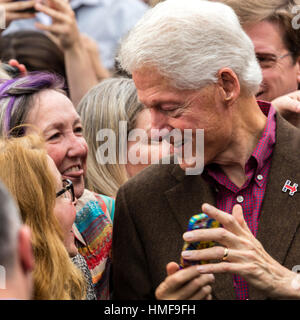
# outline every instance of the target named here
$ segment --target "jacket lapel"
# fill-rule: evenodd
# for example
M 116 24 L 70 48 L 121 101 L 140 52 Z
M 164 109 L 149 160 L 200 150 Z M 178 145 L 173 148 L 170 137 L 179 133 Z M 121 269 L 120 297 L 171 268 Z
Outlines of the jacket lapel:
M 284 264 L 285 258 L 288 252 L 289 247 L 297 230 L 300 220 L 299 207 L 300 193 L 296 192 L 292 197 L 288 192 L 283 192 L 282 189 L 286 181 L 290 180 L 292 184 L 297 183 L 300 187 L 300 175 L 299 146 L 291 145 L 294 140 L 295 134 L 300 134 L 300 131 L 298 132 L 288 124 L 279 116 L 277 116 L 277 131 L 276 144 L 273 151 L 272 162 L 270 170 L 264 199 L 260 216 L 257 238 L 262 244 L 267 253 L 281 264 Z M 254 288 L 249 288 L 250 299 L 261 299 L 266 298 L 265 294 Z
M 183 172 L 183 176 L 177 176 L 179 183 L 174 186 L 170 189 L 165 192 L 165 194 L 171 207 L 173 211 L 172 212 L 178 224 L 179 224 L 183 233 L 187 231 L 188 222 L 192 215 L 197 214 L 201 212 L 201 207 L 204 202 L 209 202 L 213 204 L 215 202 L 213 193 L 209 186 L 205 183 L 201 176 L 186 176 L 179 166 L 174 168 L 175 174 L 181 171 Z
M 296 192 L 294 196 L 290 196 L 288 192 L 283 192 L 282 189 L 287 179 L 296 183 L 300 186 L 300 161 L 299 152 L 300 148 L 299 139 L 294 138 L 299 135 L 300 131 L 292 127 L 277 114 L 277 129 L 276 144 L 274 148 L 267 186 L 261 212 L 257 238 L 269 254 L 280 263 L 283 264 L 291 242 L 300 223 L 299 204 L 300 196 L 300 192 Z M 215 205 L 215 201 L 214 192 L 203 179 L 201 176 L 186 176 L 179 166 L 176 166 L 172 173 L 179 182 L 165 193 L 171 208 L 175 219 L 179 225 L 183 234 L 186 230 L 188 221 L 192 215 L 201 212 L 201 205 L 205 202 Z M 233 278 L 231 274 L 215 274 L 216 281 L 213 287 L 213 294 L 215 298 L 223 300 L 230 299 L 235 299 L 235 293 L 233 287 Z M 264 293 L 249 285 L 249 295 L 250 299 L 261 299 L 266 298 Z M 284 210 L 277 209 L 284 208 Z
M 181 170 L 179 166 L 176 166 L 172 173 L 178 181 L 178 183 L 170 189 L 165 192 L 167 198 L 171 208 L 175 219 L 180 227 L 182 234 L 187 231 L 188 222 L 192 215 L 200 213 L 202 204 L 206 202 L 215 206 L 215 197 L 212 188 L 204 180 L 200 175 L 196 176 L 186 176 L 183 170 Z M 215 277 L 216 281 L 213 287 L 213 294 L 218 299 L 234 299 L 235 295 L 233 287 L 233 279 L 231 274 L 216 274 Z

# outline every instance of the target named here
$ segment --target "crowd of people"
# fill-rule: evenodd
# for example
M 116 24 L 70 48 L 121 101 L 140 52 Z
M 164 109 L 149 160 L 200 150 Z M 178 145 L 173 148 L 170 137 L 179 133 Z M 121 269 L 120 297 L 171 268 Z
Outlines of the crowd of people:
M 300 33 L 295 26 L 296 15 L 293 8 L 300 5 L 299 0 L 148 0 L 37 0 L 23 1 L 1 0 L 0 5 L 5 12 L 6 29 L 0 34 L 0 299 L 71 300 L 108 300 L 173 299 L 184 300 L 239 299 L 300 299 L 300 281 L 293 268 L 300 265 L 299 200 L 298 186 L 300 174 L 297 169 L 300 155 Z M 189 219 L 200 212 L 221 223 L 219 228 L 187 230 Z M 184 242 L 214 241 L 215 245 L 205 249 L 183 250 Z M 6 288 L 1 288 L 3 274 Z

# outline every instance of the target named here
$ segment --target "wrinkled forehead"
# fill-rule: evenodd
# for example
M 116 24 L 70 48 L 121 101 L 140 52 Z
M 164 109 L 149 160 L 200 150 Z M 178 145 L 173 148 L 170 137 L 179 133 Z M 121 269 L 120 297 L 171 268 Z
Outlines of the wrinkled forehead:
M 277 53 L 284 49 L 288 50 L 284 40 L 284 32 L 279 24 L 268 21 L 262 21 L 257 23 L 245 24 L 243 28 L 252 41 L 254 45 L 256 53 Z
M 171 80 L 165 77 L 159 73 L 159 71 L 154 68 L 150 70 L 147 66 L 138 70 L 136 70 L 132 73 L 132 77 L 135 83 L 139 100 L 145 107 L 150 108 L 164 104 L 173 104 L 182 103 L 190 99 L 202 89 L 197 90 L 183 89 L 179 89 L 175 87 Z
M 33 104 L 27 116 L 26 122 L 37 126 L 42 129 L 54 122 L 56 123 L 58 122 L 65 125 L 72 124 L 76 121 L 80 121 L 80 118 L 74 106 L 69 98 L 64 94 L 60 91 L 51 89 L 46 89 L 34 95 L 32 103 Z

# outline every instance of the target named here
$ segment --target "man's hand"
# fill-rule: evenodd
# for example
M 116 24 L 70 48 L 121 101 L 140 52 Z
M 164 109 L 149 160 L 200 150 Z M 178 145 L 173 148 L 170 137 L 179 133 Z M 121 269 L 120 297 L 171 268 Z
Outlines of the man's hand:
M 300 90 L 298 90 L 283 96 L 279 97 L 272 101 L 272 104 L 276 109 L 284 118 L 295 126 L 299 128 L 300 128 Z
M 191 266 L 181 270 L 179 270 L 179 266 L 174 262 L 170 262 L 166 268 L 167 272 L 167 276 L 165 280 L 158 286 L 155 292 L 156 298 L 160 300 L 212 300 L 211 291 L 211 285 L 214 281 L 214 276 L 211 274 L 200 275 L 197 270 L 196 266 Z
M 8 27 L 10 23 L 14 20 L 31 18 L 35 17 L 35 13 L 24 12 L 24 10 L 29 9 L 33 9 L 34 7 L 35 2 L 34 0 L 28 1 L 22 1 L 4 0 L 0 0 L 0 5 L 1 15 L 5 10 L 5 26 Z
M 280 298 L 284 298 L 292 296 L 294 292 L 289 291 L 295 273 L 282 266 L 265 251 L 262 245 L 253 235 L 249 229 L 244 219 L 241 205 L 234 205 L 232 215 L 224 212 L 208 204 L 204 204 L 201 209 L 210 217 L 218 221 L 222 224 L 223 228 L 203 229 L 196 230 L 185 233 L 183 237 L 185 241 L 191 242 L 202 241 L 215 241 L 222 245 L 200 250 L 191 250 L 182 253 L 184 259 L 192 261 L 207 260 L 219 260 L 219 263 L 211 263 L 203 265 L 198 265 L 197 270 L 201 273 L 225 273 L 238 274 L 243 277 L 246 281 L 270 296 Z M 222 260 L 226 252 L 226 261 Z

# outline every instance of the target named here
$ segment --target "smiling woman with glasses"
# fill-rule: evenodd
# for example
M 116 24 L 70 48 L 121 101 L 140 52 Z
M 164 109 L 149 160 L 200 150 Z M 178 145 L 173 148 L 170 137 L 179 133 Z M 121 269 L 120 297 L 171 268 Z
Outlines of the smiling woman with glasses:
M 47 155 L 42 138 L 36 135 L 29 135 L 21 138 L 13 138 L 0 140 L 0 167 L 6 169 L 0 171 L 0 178 L 17 201 L 23 222 L 30 227 L 32 234 L 32 242 L 35 261 L 35 267 L 33 272 L 34 284 L 34 300 L 54 299 L 58 300 L 67 299 L 86 299 L 88 284 L 82 273 L 74 264 L 70 258 L 78 255 L 78 251 L 75 245 L 72 229 L 76 214 L 74 189 L 71 180 L 63 180 L 52 159 Z M 95 298 L 95 292 L 92 297 Z
M 71 202 L 73 202 L 75 201 L 75 197 L 73 184 L 71 180 L 67 179 L 65 179 L 61 182 L 63 182 L 63 187 L 60 191 L 56 193 L 56 197 L 63 195 L 67 198 L 71 200 Z
M 85 179 L 87 168 L 87 161 L 88 147 L 82 131 L 81 119 L 72 103 L 63 92 L 64 84 L 63 80 L 54 74 L 35 72 L 22 77 L 11 79 L 0 84 L 0 135 L 7 137 L 19 137 L 33 133 L 32 127 L 38 130 L 45 140 L 45 146 L 47 153 L 53 160 L 63 179 L 68 179 L 72 181 L 75 195 L 78 200 L 76 204 L 76 219 L 73 228 L 76 238 L 76 245 L 79 252 L 84 258 L 92 275 L 92 279 L 98 299 L 110 299 L 109 282 L 111 265 L 112 229 L 112 220 L 115 204 L 114 199 L 104 195 L 92 192 L 85 187 Z M 62 189 L 62 185 L 54 191 L 54 195 Z M 64 197 L 58 197 L 56 202 L 61 202 Z

